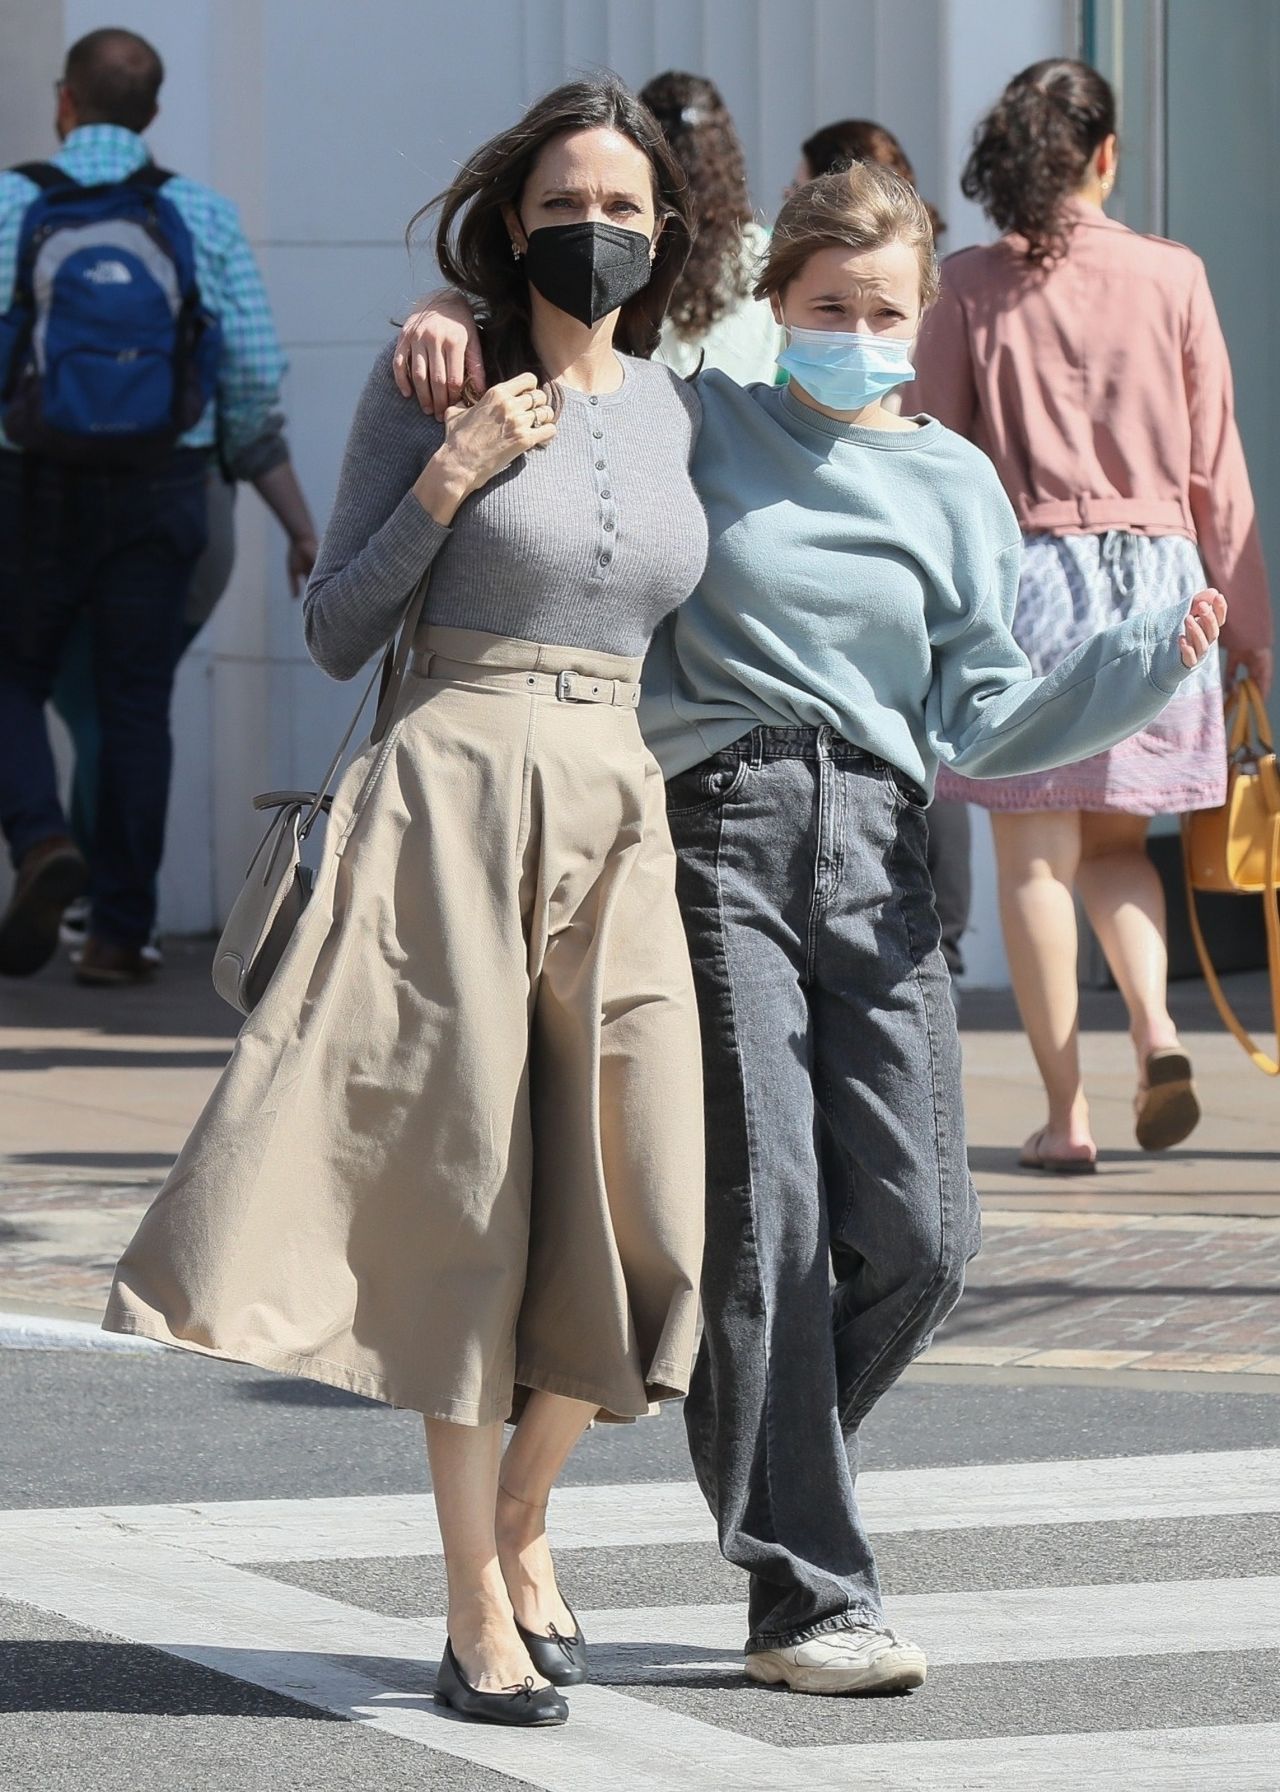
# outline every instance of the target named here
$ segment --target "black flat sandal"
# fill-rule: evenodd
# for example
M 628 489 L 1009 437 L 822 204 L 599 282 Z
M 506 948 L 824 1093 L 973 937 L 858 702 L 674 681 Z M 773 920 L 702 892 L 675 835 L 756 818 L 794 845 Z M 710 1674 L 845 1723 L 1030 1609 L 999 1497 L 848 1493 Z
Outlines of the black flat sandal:
M 465 1679 L 450 1642 L 446 1640 L 446 1649 L 439 1665 L 435 1691 L 435 1702 L 471 1719 L 513 1727 L 544 1727 L 564 1724 L 568 1718 L 568 1705 L 552 1684 L 535 1690 L 532 1678 L 520 1686 L 488 1693 L 474 1687 Z
M 516 1629 L 537 1672 L 555 1686 L 575 1686 L 587 1682 L 589 1675 L 585 1640 L 576 1616 L 571 1612 L 575 1628 L 574 1636 L 565 1637 L 551 1624 L 546 1634 L 529 1631 L 516 1619 Z

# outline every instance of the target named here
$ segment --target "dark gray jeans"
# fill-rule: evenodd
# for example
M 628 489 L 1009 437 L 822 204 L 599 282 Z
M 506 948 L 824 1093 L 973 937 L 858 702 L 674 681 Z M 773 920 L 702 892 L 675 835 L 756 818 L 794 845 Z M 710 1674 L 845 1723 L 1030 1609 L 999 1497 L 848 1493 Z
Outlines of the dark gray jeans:
M 859 1424 L 959 1298 L 965 1265 L 979 1247 L 979 1214 L 967 1167 L 959 1045 L 926 860 L 926 825 L 921 793 L 893 769 L 825 729 L 760 729 L 668 783 L 668 809 L 679 858 L 678 887 L 694 965 L 703 1034 L 707 1109 L 707 1242 L 702 1287 L 705 1334 L 685 1410 L 695 1471 L 717 1520 L 723 1554 L 750 1574 L 748 1651 L 791 1645 L 826 1631 L 882 1621 L 876 1564 L 853 1490 Z

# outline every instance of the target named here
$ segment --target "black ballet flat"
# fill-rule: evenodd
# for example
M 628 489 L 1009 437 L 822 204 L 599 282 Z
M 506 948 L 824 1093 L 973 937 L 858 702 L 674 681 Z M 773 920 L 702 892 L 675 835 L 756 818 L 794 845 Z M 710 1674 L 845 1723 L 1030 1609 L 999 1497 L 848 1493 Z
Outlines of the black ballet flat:
M 465 1679 L 449 1640 L 438 1669 L 435 1693 L 435 1701 L 467 1718 L 513 1727 L 544 1727 L 564 1724 L 568 1718 L 568 1705 L 552 1684 L 535 1690 L 532 1678 L 521 1686 L 496 1692 L 479 1691 Z
M 542 1676 L 556 1686 L 573 1686 L 585 1683 L 589 1679 L 586 1643 L 576 1616 L 572 1614 L 576 1633 L 571 1637 L 565 1637 L 553 1625 L 548 1627 L 548 1633 L 542 1634 L 528 1630 L 516 1620 L 516 1628 L 535 1668 Z

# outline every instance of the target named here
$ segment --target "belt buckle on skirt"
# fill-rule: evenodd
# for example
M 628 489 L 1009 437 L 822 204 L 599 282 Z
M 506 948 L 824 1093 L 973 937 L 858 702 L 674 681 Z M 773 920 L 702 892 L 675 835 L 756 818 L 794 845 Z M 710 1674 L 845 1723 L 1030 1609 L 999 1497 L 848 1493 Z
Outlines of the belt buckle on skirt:
M 595 681 L 590 684 L 589 694 L 581 696 L 575 694 L 577 684 L 583 675 L 569 670 L 562 670 L 557 677 L 555 694 L 559 702 L 584 702 L 599 701 L 602 687 L 600 681 Z

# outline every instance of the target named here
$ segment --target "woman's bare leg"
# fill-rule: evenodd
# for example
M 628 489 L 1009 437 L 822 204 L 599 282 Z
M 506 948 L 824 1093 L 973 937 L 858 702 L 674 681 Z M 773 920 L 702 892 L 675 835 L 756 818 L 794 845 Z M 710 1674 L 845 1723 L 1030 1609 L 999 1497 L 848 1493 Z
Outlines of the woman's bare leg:
M 531 1394 L 501 1461 L 496 1508 L 496 1539 L 501 1568 L 515 1617 L 529 1630 L 545 1634 L 552 1625 L 564 1635 L 573 1634 L 572 1615 L 560 1594 L 546 1534 L 546 1515 L 550 1495 L 567 1460 L 597 1410 L 593 1404 L 536 1391 Z
M 464 1677 L 480 1691 L 495 1691 L 521 1685 L 531 1677 L 536 1687 L 546 1683 L 535 1671 L 515 1628 L 510 1599 L 499 1560 L 494 1518 L 502 1444 L 502 1424 L 474 1427 L 428 1418 L 426 1422 L 427 1450 L 446 1563 L 448 1586 L 448 1633 Z
M 1130 1025 L 1141 1076 L 1149 1052 L 1178 1044 L 1177 1031 L 1167 1006 L 1168 957 L 1164 892 L 1159 876 L 1146 851 L 1147 817 L 1115 814 L 1084 814 L 1081 818 L 1081 857 L 1076 886 L 1129 1012 Z
M 1052 1158 L 1092 1158 L 1096 1153 L 1081 1076 L 1078 1040 L 1078 944 L 1073 888 L 1080 860 L 1081 830 L 1079 813 L 1072 811 L 992 814 L 1002 927 L 1018 1009 L 1047 1093 L 1048 1126 L 1039 1134 L 1038 1154 Z

